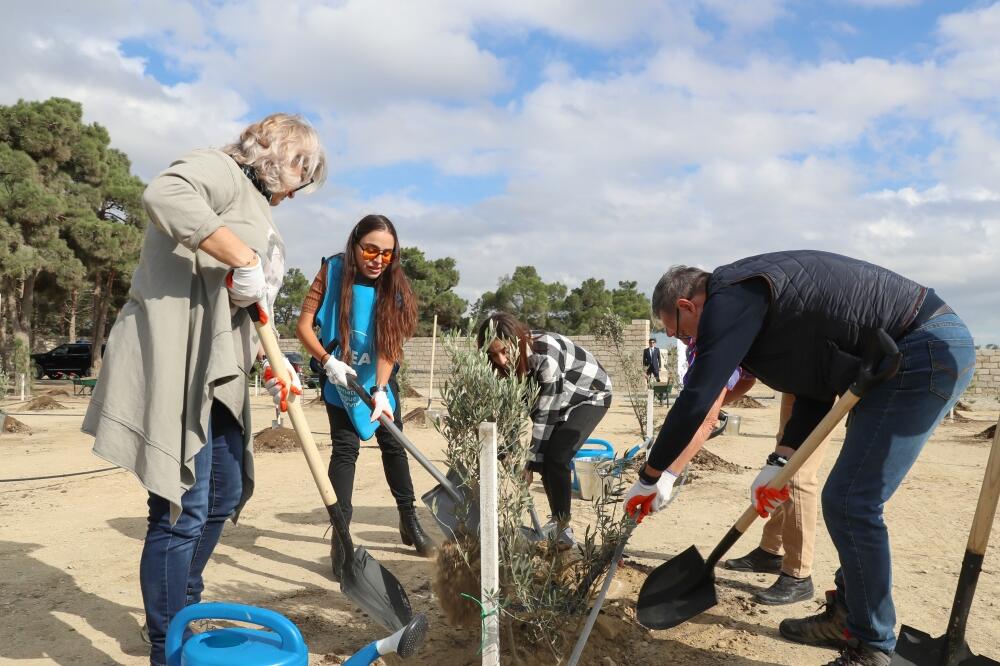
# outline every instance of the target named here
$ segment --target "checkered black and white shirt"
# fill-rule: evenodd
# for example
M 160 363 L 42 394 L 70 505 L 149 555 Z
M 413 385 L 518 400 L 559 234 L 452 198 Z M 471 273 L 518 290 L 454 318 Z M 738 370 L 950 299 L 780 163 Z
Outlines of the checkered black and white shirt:
M 529 460 L 539 463 L 543 460 L 542 445 L 549 437 L 556 424 L 567 421 L 573 410 L 580 405 L 610 406 L 612 399 L 612 385 L 608 374 L 592 354 L 560 334 L 532 330 L 531 354 L 527 361 L 532 377 L 539 383 L 539 396 L 531 415 L 533 426 Z

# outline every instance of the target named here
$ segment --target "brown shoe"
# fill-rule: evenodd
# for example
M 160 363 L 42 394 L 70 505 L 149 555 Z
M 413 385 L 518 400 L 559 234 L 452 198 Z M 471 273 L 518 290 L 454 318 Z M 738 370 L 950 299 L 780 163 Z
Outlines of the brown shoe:
M 847 607 L 838 600 L 835 591 L 827 591 L 825 607 L 821 613 L 804 618 L 792 619 L 784 619 L 779 626 L 779 632 L 785 638 L 794 642 L 810 645 L 842 648 L 848 644 L 846 631 Z

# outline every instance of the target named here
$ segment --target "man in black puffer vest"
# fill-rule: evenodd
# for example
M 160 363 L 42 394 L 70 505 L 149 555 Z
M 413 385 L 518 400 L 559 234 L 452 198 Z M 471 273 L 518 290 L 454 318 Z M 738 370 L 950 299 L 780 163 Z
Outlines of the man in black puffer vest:
M 708 272 L 683 266 L 672 267 L 655 286 L 651 307 L 671 336 L 698 343 L 698 362 L 663 426 L 635 485 L 627 492 L 626 501 L 654 512 L 666 502 L 678 473 L 696 452 L 688 444 L 735 368 L 741 366 L 773 389 L 794 395 L 793 409 L 779 442 L 752 485 L 751 498 L 765 515 L 774 509 L 776 500 L 754 493 L 772 479 L 854 379 L 870 332 L 881 327 L 893 337 L 904 357 L 901 371 L 892 379 L 869 391 L 853 410 L 844 444 L 822 492 L 823 517 L 841 562 L 826 611 L 818 616 L 781 622 L 780 633 L 793 640 L 842 648 L 837 666 L 887 665 L 895 645 L 895 612 L 891 595 L 891 560 L 881 507 L 893 494 L 934 429 L 971 381 L 975 360 L 973 340 L 965 325 L 934 291 L 879 266 L 835 254 L 809 250 L 771 253 L 743 259 Z

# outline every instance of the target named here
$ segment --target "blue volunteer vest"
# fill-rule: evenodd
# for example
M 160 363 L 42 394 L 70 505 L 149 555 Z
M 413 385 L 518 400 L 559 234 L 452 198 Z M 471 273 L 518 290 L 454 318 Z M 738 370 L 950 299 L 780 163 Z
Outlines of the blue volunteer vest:
M 376 289 L 372 286 L 354 284 L 352 290 L 351 314 L 350 318 L 351 336 L 350 344 L 352 356 L 350 364 L 357 373 L 358 383 L 368 391 L 375 385 L 377 353 L 375 345 L 376 323 Z M 335 342 L 338 335 L 339 302 L 342 277 L 343 254 L 331 256 L 327 261 L 327 277 L 324 298 L 314 318 L 319 325 L 321 343 L 330 353 L 339 358 L 340 345 Z M 361 439 L 369 441 L 381 423 L 370 421 L 371 411 L 354 392 L 329 381 L 323 381 L 323 399 L 329 404 L 341 407 L 346 411 Z M 387 389 L 390 407 L 396 410 L 396 400 L 391 389 Z

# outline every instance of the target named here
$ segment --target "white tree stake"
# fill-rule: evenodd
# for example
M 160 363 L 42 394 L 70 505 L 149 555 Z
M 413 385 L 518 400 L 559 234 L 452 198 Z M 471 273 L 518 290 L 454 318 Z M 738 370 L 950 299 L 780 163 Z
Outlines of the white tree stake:
M 26 400 L 25 399 L 26 377 L 24 373 L 21 373 L 20 392 L 20 399 L 22 402 Z
M 654 428 L 654 389 L 647 390 L 646 413 L 646 430 L 645 437 L 647 440 L 653 438 Z
M 255 380 L 254 393 L 255 397 L 259 396 L 259 387 L 260 377 L 258 373 L 256 376 L 255 374 Z
M 495 423 L 484 422 L 479 425 L 480 453 L 480 524 L 481 546 L 481 602 L 483 609 L 483 641 L 482 662 L 484 666 L 498 666 L 500 662 L 499 629 L 498 609 L 495 597 L 499 587 L 499 567 L 497 505 L 497 488 L 498 484 L 497 469 L 497 436 Z
M 430 363 L 430 375 L 428 393 L 428 400 L 427 409 L 432 405 L 434 385 L 433 382 L 436 345 L 436 333 L 437 329 L 438 315 L 435 313 L 433 322 L 431 360 Z

